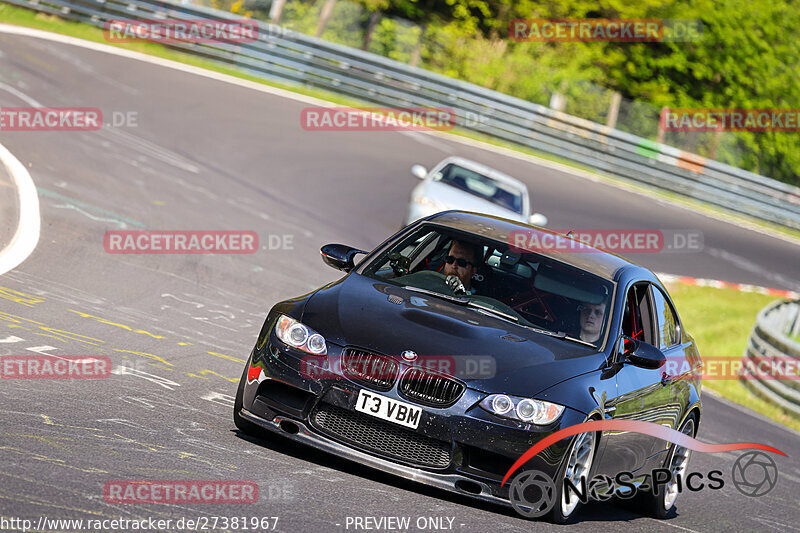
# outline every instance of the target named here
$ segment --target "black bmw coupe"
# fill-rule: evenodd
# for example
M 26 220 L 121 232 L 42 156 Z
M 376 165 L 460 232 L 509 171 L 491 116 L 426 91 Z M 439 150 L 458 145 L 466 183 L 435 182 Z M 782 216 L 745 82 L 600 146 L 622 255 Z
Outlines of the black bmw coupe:
M 671 368 L 695 369 L 701 361 L 693 339 L 686 332 L 664 286 L 651 271 L 612 254 L 584 246 L 565 252 L 525 245 L 546 238 L 571 239 L 543 229 L 484 215 L 449 210 L 423 219 L 403 229 L 369 253 L 342 245 L 326 245 L 321 251 L 323 261 L 347 275 L 309 294 L 275 304 L 268 314 L 243 373 L 235 399 L 234 422 L 242 432 L 263 438 L 279 435 L 408 479 L 508 506 L 510 485 L 500 483 L 512 464 L 535 443 L 561 429 L 591 420 L 617 419 L 653 422 L 695 436 L 701 415 L 700 383 L 694 372 L 670 372 Z M 676 472 L 686 468 L 689 452 L 680 446 L 632 432 L 582 433 L 553 444 L 525 465 L 555 479 L 559 495 L 565 479 L 633 472 L 654 515 L 662 517 L 675 505 L 676 487 L 647 493 L 648 473 L 660 467 Z M 551 510 L 550 519 L 561 523 L 573 516 L 580 502 L 563 497 Z M 355 265 L 354 257 L 367 254 Z

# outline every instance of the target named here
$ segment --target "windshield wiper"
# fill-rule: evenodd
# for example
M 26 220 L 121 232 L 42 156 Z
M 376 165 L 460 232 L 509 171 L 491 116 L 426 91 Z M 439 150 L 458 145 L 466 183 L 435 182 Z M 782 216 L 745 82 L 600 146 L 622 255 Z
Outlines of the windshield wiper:
M 469 302 L 469 300 L 465 298 L 461 298 L 453 296 L 448 295 L 434 291 L 417 287 L 406 285 L 401 286 L 407 290 L 437 297 L 450 301 L 461 304 L 465 304 Z
M 490 314 L 501 317 L 516 323 L 519 323 L 519 317 L 498 310 L 494 308 L 482 305 L 477 302 L 473 301 L 468 301 L 466 306 L 473 308 L 484 311 Z
M 553 331 L 541 329 L 533 326 L 528 326 L 521 324 L 522 326 L 532 330 L 536 332 L 563 340 L 567 340 L 573 342 L 579 343 L 594 348 L 598 348 L 594 344 L 584 340 L 567 335 L 564 331 L 553 332 Z
M 558 338 L 581 344 L 597 349 L 596 345 L 587 341 L 567 335 L 563 332 L 559 332 Z
M 549 330 L 542 329 L 531 325 L 523 325 L 522 326 L 535 332 L 549 336 L 559 338 L 564 338 L 565 333 L 560 331 L 556 332 Z
M 506 313 L 490 307 L 485 306 L 473 301 L 470 301 L 469 298 L 461 298 L 440 293 L 433 291 L 412 286 L 402 286 L 406 289 L 412 291 L 434 296 L 470 307 L 483 312 L 509 320 L 516 323 L 519 323 L 519 317 Z

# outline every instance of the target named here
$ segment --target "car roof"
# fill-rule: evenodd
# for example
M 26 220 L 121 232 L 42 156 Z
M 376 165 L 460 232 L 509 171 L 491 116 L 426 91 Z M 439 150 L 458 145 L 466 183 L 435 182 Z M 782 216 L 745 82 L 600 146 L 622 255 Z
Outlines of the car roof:
M 542 243 L 541 237 L 546 234 L 557 235 L 565 239 L 569 238 L 564 235 L 542 228 L 494 216 L 462 211 L 443 211 L 421 220 L 451 229 L 502 242 L 510 243 L 509 236 L 514 232 L 534 232 Z M 568 253 L 540 249 L 530 250 L 538 254 L 580 269 L 609 280 L 615 281 L 624 270 L 631 270 L 630 274 L 637 274 L 645 278 L 656 278 L 650 271 L 618 255 L 585 244 L 585 248 L 590 248 L 592 252 Z
M 452 156 L 443 160 L 440 164 L 442 167 L 448 164 L 454 164 L 481 174 L 499 182 L 511 185 L 527 193 L 527 188 L 525 184 L 519 180 L 497 170 L 477 162 L 457 156 Z

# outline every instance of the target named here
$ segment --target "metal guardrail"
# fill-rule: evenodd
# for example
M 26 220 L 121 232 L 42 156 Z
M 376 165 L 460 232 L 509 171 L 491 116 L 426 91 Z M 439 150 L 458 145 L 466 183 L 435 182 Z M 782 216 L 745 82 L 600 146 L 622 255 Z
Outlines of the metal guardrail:
M 370 53 L 328 42 L 259 21 L 259 39 L 251 43 L 176 43 L 169 46 L 237 68 L 267 80 L 322 88 L 363 101 L 391 107 L 445 107 L 455 110 L 459 127 L 560 157 L 625 180 L 636 182 L 711 204 L 732 211 L 800 230 L 800 188 L 544 107 L 527 101 L 414 67 Z M 11 4 L 102 27 L 105 21 L 116 19 L 160 20 L 197 18 L 239 20 L 234 14 L 203 7 L 156 0 L 2 0 Z
M 800 301 L 789 302 L 783 301 L 776 301 L 764 308 L 758 315 L 743 357 L 742 374 L 742 381 L 750 390 L 772 403 L 800 417 L 800 380 L 794 379 L 759 379 L 748 370 L 746 363 L 750 360 L 755 365 L 759 361 L 795 359 L 800 365 L 800 343 L 793 341 L 788 335 L 796 336 L 800 334 Z

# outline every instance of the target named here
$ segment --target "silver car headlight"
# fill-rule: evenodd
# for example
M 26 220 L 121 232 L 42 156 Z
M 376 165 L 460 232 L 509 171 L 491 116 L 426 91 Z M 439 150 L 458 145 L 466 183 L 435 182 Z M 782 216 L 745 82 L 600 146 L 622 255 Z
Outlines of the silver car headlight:
M 548 425 L 558 419 L 564 411 L 564 406 L 544 401 L 527 398 L 523 398 L 502 394 L 492 394 L 483 399 L 479 405 L 487 411 L 497 416 L 535 425 Z
M 447 206 L 426 196 L 422 195 L 415 198 L 415 202 L 420 205 L 424 208 L 438 211 L 442 211 L 447 210 Z
M 307 326 L 296 320 L 285 315 L 280 315 L 277 320 L 274 329 L 277 336 L 281 341 L 290 346 L 314 355 L 327 355 L 327 347 L 324 337 Z

